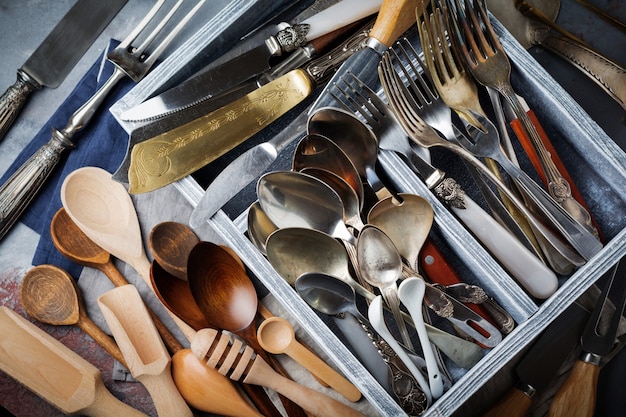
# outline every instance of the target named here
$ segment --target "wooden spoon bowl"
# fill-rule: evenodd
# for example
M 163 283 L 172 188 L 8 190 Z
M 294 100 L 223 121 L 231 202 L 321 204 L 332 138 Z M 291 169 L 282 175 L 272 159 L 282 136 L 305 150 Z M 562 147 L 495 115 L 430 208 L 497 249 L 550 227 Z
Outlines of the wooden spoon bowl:
M 52 325 L 76 325 L 89 335 L 120 363 L 125 364 L 125 359 L 114 341 L 95 324 L 86 314 L 80 298 L 79 290 L 69 273 L 53 265 L 39 265 L 29 270 L 23 278 L 20 289 L 21 302 L 27 314 L 41 322 Z
M 201 241 L 190 228 L 183 224 L 169 221 L 160 223 L 153 227 L 149 235 L 148 244 L 153 255 L 160 265 L 168 272 L 175 277 L 183 280 L 187 280 L 187 262 L 189 254 L 193 247 Z

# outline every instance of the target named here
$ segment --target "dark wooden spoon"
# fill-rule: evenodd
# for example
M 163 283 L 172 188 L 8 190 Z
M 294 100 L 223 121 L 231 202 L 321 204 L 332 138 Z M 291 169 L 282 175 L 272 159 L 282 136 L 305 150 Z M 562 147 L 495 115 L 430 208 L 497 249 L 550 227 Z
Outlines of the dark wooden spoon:
M 151 252 L 161 267 L 170 274 L 182 280 L 187 280 L 187 260 L 190 252 L 193 248 L 200 240 L 190 228 L 181 223 L 168 221 L 160 223 L 154 226 L 150 232 L 148 241 Z
M 177 278 L 164 269 L 157 260 L 153 260 L 151 267 L 151 280 L 154 291 L 158 298 L 167 308 L 190 326 L 197 331 L 204 328 L 210 327 L 203 313 L 198 306 L 193 296 L 188 282 Z
M 257 339 L 257 328 L 255 320 L 258 306 L 257 294 L 253 284 L 245 270 L 233 256 L 224 247 L 208 242 L 201 242 L 192 249 L 188 261 L 188 282 L 194 299 L 211 327 L 217 329 L 227 330 L 239 336 L 278 372 L 288 377 L 287 373 L 274 356 L 267 353 L 260 345 Z M 304 410 L 293 402 L 280 395 L 281 401 L 290 416 L 306 416 Z

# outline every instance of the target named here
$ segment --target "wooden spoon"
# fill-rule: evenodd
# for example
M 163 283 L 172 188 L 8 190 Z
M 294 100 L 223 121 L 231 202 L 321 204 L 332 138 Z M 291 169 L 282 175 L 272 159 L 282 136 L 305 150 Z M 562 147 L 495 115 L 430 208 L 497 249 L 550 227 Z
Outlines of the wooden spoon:
M 194 417 L 192 412 L 179 392 L 173 380 L 171 372 L 171 359 L 160 337 L 136 288 L 131 285 L 125 285 L 106 292 L 98 298 L 98 303 L 105 319 L 124 356 L 127 360 L 128 368 L 134 378 L 140 381 L 146 388 L 151 396 L 158 415 L 167 416 Z
M 52 219 L 50 227 L 51 238 L 55 246 L 60 253 L 70 260 L 80 265 L 93 268 L 99 270 L 104 273 L 115 286 L 129 285 L 129 283 L 114 264 L 109 253 L 104 250 L 83 233 L 69 216 L 62 206 L 57 212 Z M 181 349 L 182 345 L 180 343 L 155 313 L 149 310 L 150 315 L 166 345 L 172 354 Z
M 257 312 L 258 302 L 257 294 L 253 284 L 237 260 L 231 256 L 229 252 L 218 245 L 208 242 L 200 242 L 190 253 L 188 263 L 188 282 L 194 298 L 198 306 L 203 313 L 211 328 L 227 330 L 239 336 L 244 340 L 279 373 L 286 377 L 286 372 L 277 360 L 261 348 L 256 336 L 257 330 L 255 320 Z M 289 415 L 304 415 L 304 411 L 289 399 L 280 396 L 281 401 L 287 410 Z
M 189 284 L 186 280 L 181 280 L 167 272 L 155 259 L 151 267 L 151 278 L 152 286 L 158 298 L 167 308 L 190 326 L 196 331 L 210 326 L 204 315 L 198 306 L 192 294 Z
M 330 386 L 350 401 L 358 401 L 361 397 L 360 391 L 344 377 L 304 346 L 296 339 L 294 330 L 290 323 L 284 319 L 279 317 L 274 317 L 265 320 L 258 328 L 257 336 L 260 344 L 266 350 L 271 353 L 278 354 L 286 354 L 292 358 L 308 370 L 318 378 L 326 382 Z
M 90 336 L 112 356 L 126 367 L 125 359 L 115 342 L 94 323 L 88 316 L 82 303 L 79 290 L 73 278 L 65 271 L 53 265 L 40 265 L 30 269 L 25 275 L 20 286 L 20 295 L 22 304 L 27 314 L 41 322 L 52 325 L 76 325 Z
M 73 415 L 87 415 L 95 417 L 146 417 L 146 415 L 120 401 L 106 389 L 99 370 L 60 342 L 6 306 L 0 306 L 0 366 L 1 370 L 65 413 Z
M 112 179 L 111 174 L 101 168 L 93 167 L 83 167 L 72 172 L 65 179 L 61 188 L 61 198 L 63 206 L 70 217 L 79 228 L 94 242 L 112 255 L 128 264 L 136 270 L 147 285 L 151 287 L 150 278 L 150 263 L 144 250 L 138 218 L 132 201 L 125 187 Z M 174 314 L 170 312 L 172 318 L 186 337 L 190 339 L 196 332 Z
M 153 255 L 158 262 L 167 272 L 176 277 L 183 280 L 187 280 L 187 261 L 189 253 L 200 240 L 190 228 L 180 223 L 171 221 L 160 223 L 153 227 L 149 235 L 148 244 Z

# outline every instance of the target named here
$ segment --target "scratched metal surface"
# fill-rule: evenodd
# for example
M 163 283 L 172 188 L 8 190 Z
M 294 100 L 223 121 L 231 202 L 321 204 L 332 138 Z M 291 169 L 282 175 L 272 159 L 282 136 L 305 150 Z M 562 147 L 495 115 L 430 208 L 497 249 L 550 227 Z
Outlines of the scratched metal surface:
M 72 4 L 72 0 L 14 2 L 7 0 L 0 0 L 0 50 L 3 54 L 0 88 L 4 88 L 15 81 L 15 71 Z M 626 148 L 626 129 L 620 119 L 624 113 L 610 101 L 598 95 L 596 88 L 568 66 L 539 48 L 531 48 L 530 53 L 572 96 L 591 117 L 594 123 L 586 124 L 583 130 L 601 127 L 614 142 Z M 24 120 L 19 129 L 13 129 L 0 146 L 0 171 L 4 171 L 13 159 L 65 97 L 65 92 L 72 88 L 96 57 L 100 54 L 105 43 L 97 41 L 59 89 L 38 91 L 31 99 L 22 116 Z M 38 237 L 26 227 L 19 225 L 9 238 L 0 243 L 0 303 L 18 308 L 17 288 L 22 275 L 28 269 Z M 604 48 L 615 59 L 626 65 L 626 37 L 615 31 L 576 4 L 575 0 L 563 0 L 558 22 L 584 38 L 598 48 Z M 464 386 L 459 386 L 441 401 L 441 405 L 431 410 L 430 415 L 473 415 L 480 411 L 471 397 L 476 395 L 474 383 L 482 384 L 486 378 L 492 378 L 497 370 L 478 369 L 465 378 Z M 54 417 L 62 415 L 5 375 L 0 375 L 0 405 L 12 404 L 10 410 L 19 417 L 47 415 Z M 626 353 L 616 357 L 601 373 L 600 410 L 598 415 L 609 416 L 622 415 L 626 400 L 623 395 L 615 395 L 615 390 L 624 386 L 626 371 Z M 514 359 L 519 350 L 514 345 L 528 343 L 527 336 L 540 330 L 546 319 L 564 309 L 563 299 L 542 305 L 539 319 L 529 323 L 493 355 L 499 358 L 490 359 L 489 365 L 504 366 L 503 361 Z M 582 141 L 572 148 L 585 155 L 589 151 L 597 156 L 598 170 L 611 170 L 623 163 L 621 152 L 604 139 L 595 145 Z M 609 225 L 611 238 L 617 238 L 607 249 L 611 256 L 590 264 L 584 272 L 596 275 L 608 267 L 611 260 L 623 253 L 621 228 L 624 217 L 620 209 L 614 222 L 609 222 L 609 213 L 603 213 L 603 223 Z M 87 357 L 104 365 L 105 370 L 111 368 L 99 348 L 80 332 L 73 329 L 49 330 Z M 142 0 L 130 1 L 122 13 L 126 13 L 124 19 L 117 17 L 101 36 L 101 40 L 116 37 L 128 27 L 128 16 L 141 16 L 141 11 L 149 7 L 148 2 Z M 114 394 L 150 414 L 151 406 L 140 386 L 128 391 L 116 389 Z M 613 12 L 626 21 L 626 6 L 619 0 L 595 0 L 595 4 Z M 565 288 L 571 296 L 581 293 L 588 282 L 581 272 L 578 281 Z M 607 185 L 613 195 L 621 191 L 622 183 Z M 465 407 L 460 406 L 457 400 L 470 397 Z M 617 196 L 617 203 L 620 207 L 626 197 L 622 194 Z M 612 179 L 623 181 L 622 174 L 617 171 Z M 591 184 L 599 183 L 596 172 Z M 581 166 L 579 175 L 585 175 L 585 167 Z M 243 250 L 250 250 L 243 242 Z M 602 148 L 609 148 L 608 155 Z M 107 384 L 115 385 L 108 379 Z

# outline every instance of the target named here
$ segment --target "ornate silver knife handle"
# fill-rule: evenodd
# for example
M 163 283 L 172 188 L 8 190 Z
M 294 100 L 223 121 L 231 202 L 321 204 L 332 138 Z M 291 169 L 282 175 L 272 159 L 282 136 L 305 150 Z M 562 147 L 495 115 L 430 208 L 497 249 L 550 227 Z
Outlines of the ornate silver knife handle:
M 72 137 L 87 124 L 107 95 L 120 79 L 124 77 L 124 73 L 120 70 L 116 69 L 113 74 L 98 91 L 73 114 L 63 130 L 53 129 L 51 140 L 34 153 L 5 183 L 0 186 L 0 239 L 2 239 L 19 218 L 40 190 L 60 160 L 63 152 L 73 147 Z
M 17 76 L 17 80 L 12 86 L 8 88 L 0 98 L 0 141 L 2 140 L 12 125 L 20 111 L 24 105 L 30 93 L 42 87 L 24 72 L 18 69 Z
M 615 62 L 603 56 L 584 46 L 554 32 L 551 32 L 540 44 L 557 54 L 578 68 L 593 81 L 626 110 L 626 69 Z

